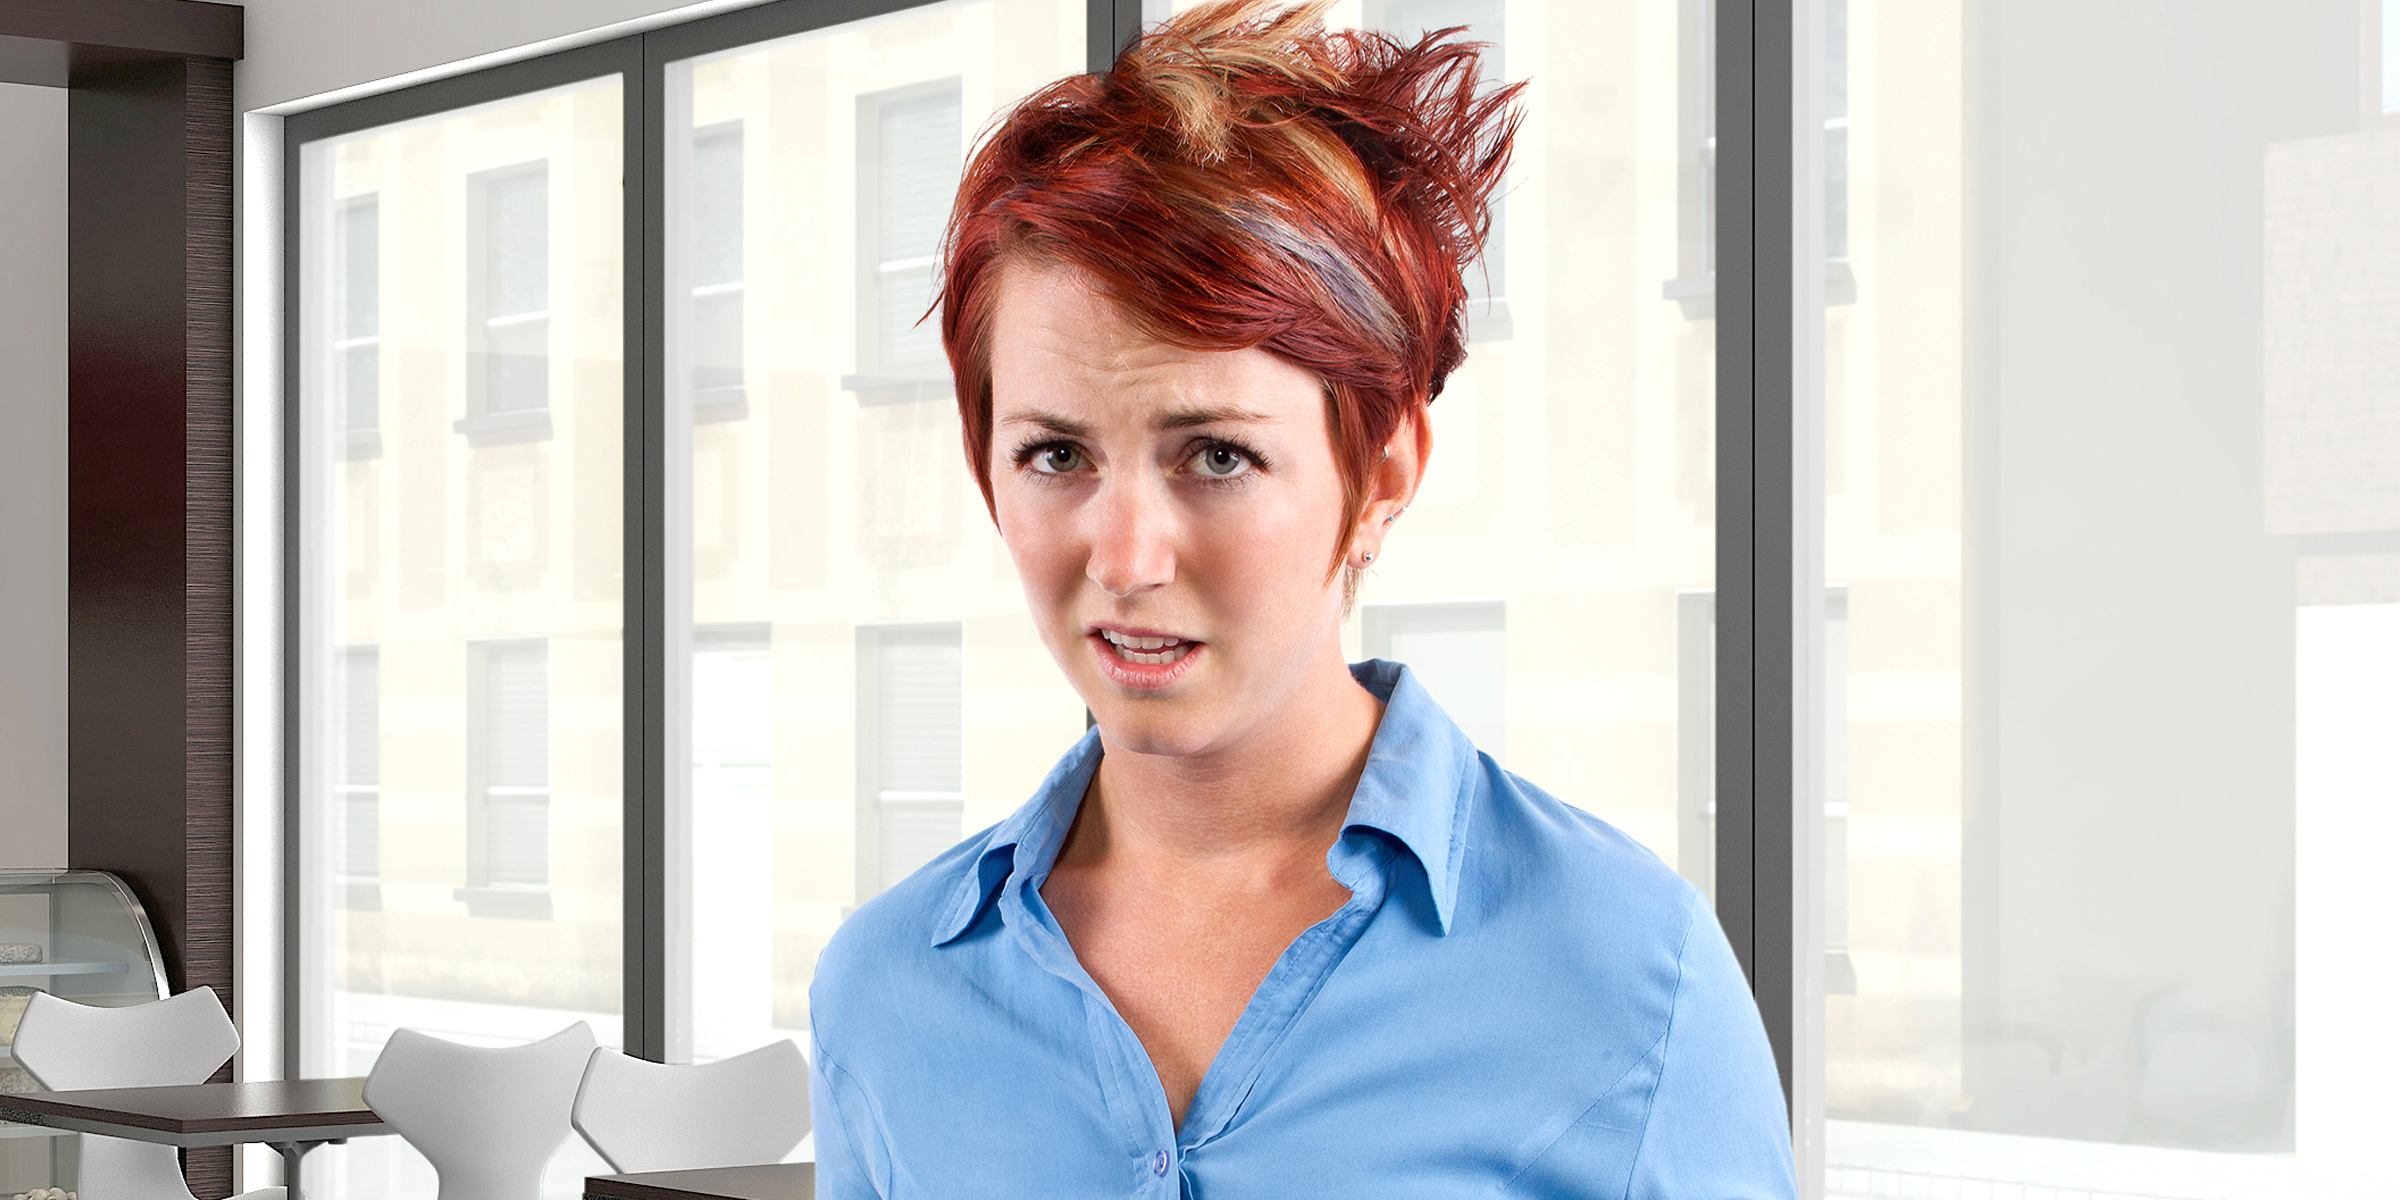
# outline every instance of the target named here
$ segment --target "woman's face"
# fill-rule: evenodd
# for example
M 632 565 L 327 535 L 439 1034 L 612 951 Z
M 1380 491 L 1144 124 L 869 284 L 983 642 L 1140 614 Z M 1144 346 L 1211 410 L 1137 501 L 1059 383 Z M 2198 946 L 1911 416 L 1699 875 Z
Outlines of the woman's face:
M 1071 268 L 1016 261 L 1003 269 L 992 325 L 993 428 L 991 470 L 997 519 L 1045 642 L 1113 745 L 1140 753 L 1191 756 L 1238 746 L 1252 732 L 1281 723 L 1340 667 L 1341 586 L 1328 575 L 1341 529 L 1343 490 L 1328 431 L 1322 383 L 1312 373 L 1261 350 L 1193 352 L 1144 336 Z M 1358 527 L 1377 526 L 1396 503 L 1371 506 Z M 1380 546 L 1377 529 L 1358 549 Z

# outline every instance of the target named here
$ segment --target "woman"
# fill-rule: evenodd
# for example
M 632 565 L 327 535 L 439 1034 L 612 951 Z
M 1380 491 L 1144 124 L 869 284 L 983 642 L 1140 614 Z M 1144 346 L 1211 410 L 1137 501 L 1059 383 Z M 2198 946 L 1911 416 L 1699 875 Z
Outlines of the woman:
M 1247 1 L 1190 12 L 1145 36 L 1105 75 L 1066 79 L 1018 106 L 973 158 L 951 219 L 942 310 L 969 456 L 1046 644 L 1097 720 L 1024 807 L 859 909 L 824 952 L 812 993 L 819 1194 L 830 1196 L 1334 1195 L 1789 1196 L 1792 1186 L 1784 1109 L 1755 1007 L 1705 900 L 1642 847 L 1483 758 L 1400 665 L 1343 663 L 1338 632 L 1360 574 L 1377 559 L 1420 479 L 1430 446 L 1423 409 L 1464 356 L 1462 264 L 1474 258 L 1515 126 L 1513 89 L 1479 96 L 1473 47 L 1324 32 L 1317 12 Z

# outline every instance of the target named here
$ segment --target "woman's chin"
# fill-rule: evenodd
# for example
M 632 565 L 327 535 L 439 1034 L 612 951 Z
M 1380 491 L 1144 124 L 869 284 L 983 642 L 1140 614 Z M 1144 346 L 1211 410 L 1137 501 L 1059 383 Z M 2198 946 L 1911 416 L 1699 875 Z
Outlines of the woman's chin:
M 1197 698 L 1169 699 L 1152 697 L 1135 701 L 1106 696 L 1092 710 L 1097 728 L 1111 751 L 1184 760 L 1223 749 L 1236 736 L 1213 706 L 1193 702 Z

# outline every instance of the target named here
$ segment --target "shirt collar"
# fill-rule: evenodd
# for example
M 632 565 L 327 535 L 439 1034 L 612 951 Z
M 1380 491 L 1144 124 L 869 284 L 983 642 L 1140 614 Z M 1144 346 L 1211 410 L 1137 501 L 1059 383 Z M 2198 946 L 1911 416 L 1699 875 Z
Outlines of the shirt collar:
M 937 948 L 966 933 L 1021 862 L 1028 868 L 1056 855 L 1102 756 L 1097 729 L 1089 729 L 1037 788 L 1032 799 L 986 833 L 984 847 L 971 858 L 932 937 Z M 1020 861 L 1020 846 L 1026 852 Z
M 1345 830 L 1372 829 L 1397 841 L 1415 857 L 1424 873 L 1441 933 L 1451 929 L 1466 840 L 1465 827 L 1482 773 L 1476 749 L 1404 665 L 1378 659 L 1351 665 L 1353 677 L 1386 704 L 1345 821 Z M 1028 803 L 986 834 L 983 848 L 969 860 L 932 939 L 936 947 L 956 939 L 971 927 L 1018 867 L 1033 869 L 1055 856 L 1101 758 L 1097 730 L 1091 730 L 1059 761 Z
M 1378 659 L 1351 665 L 1353 676 L 1387 705 L 1346 818 L 1345 829 L 1373 829 L 1395 839 L 1416 858 L 1424 873 L 1441 933 L 1451 930 L 1466 843 L 1465 829 L 1482 774 L 1476 748 L 1404 665 Z

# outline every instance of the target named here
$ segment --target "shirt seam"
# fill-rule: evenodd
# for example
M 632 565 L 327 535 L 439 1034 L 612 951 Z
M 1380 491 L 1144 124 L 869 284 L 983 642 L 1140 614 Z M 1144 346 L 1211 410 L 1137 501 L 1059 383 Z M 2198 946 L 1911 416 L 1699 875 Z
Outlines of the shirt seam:
M 1657 1090 L 1663 1082 L 1666 1068 L 1666 1050 L 1680 1005 L 1680 992 L 1687 974 L 1686 963 L 1690 936 L 1696 922 L 1687 904 L 1687 924 L 1678 945 L 1676 984 L 1670 995 L 1667 1023 L 1653 1043 L 1603 1088 L 1595 1098 L 1511 1175 L 1502 1189 L 1503 1193 L 1514 1191 L 1526 1173 L 1542 1162 L 1559 1143 L 1615 1092 L 1617 1087 L 1655 1051 L 1660 1057 L 1660 1068 L 1644 1099 L 1644 1117 L 1642 1132 L 1628 1165 L 1624 1189 L 1618 1195 L 1629 1200 L 1633 1179 L 1646 1146 L 1654 1115 Z
M 828 1099 L 839 1109 L 842 1103 L 832 1088 L 836 1078 L 858 1096 L 861 1102 L 860 1114 L 878 1125 L 881 1121 L 866 1102 L 866 1091 L 855 1075 L 844 1068 L 821 1036 L 813 1037 L 816 1050 L 828 1078 Z M 889 1185 L 895 1180 L 895 1165 L 892 1160 L 888 1140 L 877 1127 L 858 1131 L 872 1138 L 874 1154 L 882 1161 L 882 1174 L 886 1187 L 876 1189 L 878 1196 L 889 1196 Z M 859 1139 L 853 1135 L 854 1144 Z
M 1643 1127 L 1629 1164 L 1623 1197 L 1630 1200 L 1634 1180 L 1637 1176 L 1655 1120 L 1657 1094 L 1665 1079 L 1676 1018 L 1679 1014 L 1681 989 L 1688 975 L 1688 956 L 1692 932 L 1699 922 L 1692 906 L 1696 898 L 1687 904 L 1687 924 L 1678 949 L 1676 986 L 1670 1003 L 1667 1027 L 1661 1034 L 1660 1070 L 1645 1099 Z

